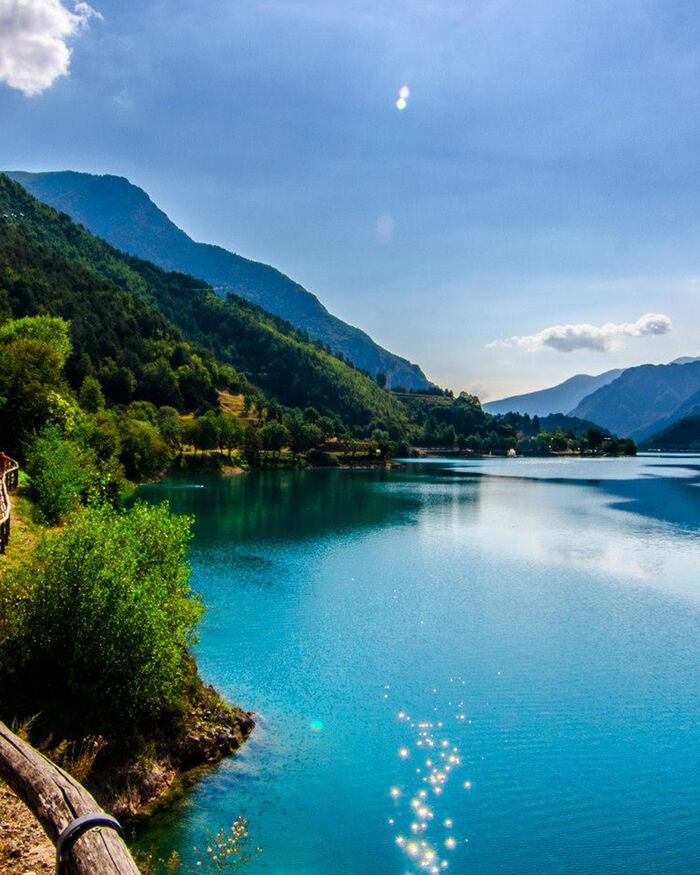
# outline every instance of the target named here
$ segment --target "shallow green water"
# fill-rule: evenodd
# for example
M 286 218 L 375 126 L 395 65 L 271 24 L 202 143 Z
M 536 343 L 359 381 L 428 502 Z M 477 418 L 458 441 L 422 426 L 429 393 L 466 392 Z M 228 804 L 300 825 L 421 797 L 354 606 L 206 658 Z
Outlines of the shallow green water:
M 282 875 L 431 872 L 488 873 L 700 873 L 700 580 L 700 458 L 631 460 L 499 460 L 410 464 L 402 471 L 320 471 L 197 477 L 147 486 L 140 495 L 151 502 L 167 498 L 176 512 L 196 514 L 192 580 L 209 606 L 197 655 L 204 675 L 231 699 L 258 714 L 259 726 L 241 755 L 208 774 L 185 800 L 154 819 L 140 842 L 179 849 L 188 860 L 207 827 L 215 829 L 244 814 L 263 853 L 246 871 Z

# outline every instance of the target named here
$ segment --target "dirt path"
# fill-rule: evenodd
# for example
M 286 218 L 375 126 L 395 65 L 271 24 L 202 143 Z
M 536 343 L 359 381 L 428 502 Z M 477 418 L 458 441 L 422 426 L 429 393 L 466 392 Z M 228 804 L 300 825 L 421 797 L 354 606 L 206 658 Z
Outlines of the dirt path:
M 49 875 L 54 872 L 55 854 L 53 845 L 24 804 L 4 785 L 0 785 L 0 875 Z M 31 554 L 38 539 L 37 528 L 31 521 L 31 508 L 25 489 L 21 488 L 11 494 L 12 510 L 12 531 L 6 554 L 0 557 L 0 587 L 4 571 L 22 564 Z
M 55 853 L 53 845 L 46 836 L 36 820 L 22 802 L 5 786 L 0 786 L 0 875 L 50 875 L 54 872 L 55 862 Z

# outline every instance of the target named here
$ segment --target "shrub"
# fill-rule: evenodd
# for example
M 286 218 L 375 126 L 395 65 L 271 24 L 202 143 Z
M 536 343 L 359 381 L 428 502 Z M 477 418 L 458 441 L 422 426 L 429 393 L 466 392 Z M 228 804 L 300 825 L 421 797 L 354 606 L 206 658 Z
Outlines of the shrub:
M 87 476 L 84 466 L 83 453 L 77 444 L 63 437 L 61 430 L 56 426 L 47 426 L 29 444 L 26 454 L 26 469 L 31 479 L 31 491 L 37 503 L 40 515 L 47 523 L 58 523 L 77 505 L 87 483 Z
M 107 507 L 86 509 L 65 532 L 46 534 L 29 564 L 8 577 L 6 592 L 17 594 L 9 608 L 5 606 L 6 621 L 0 632 L 0 684 L 4 717 L 41 713 L 41 719 L 59 738 L 100 734 L 111 740 L 124 738 L 170 716 L 181 713 L 192 664 L 187 648 L 196 641 L 195 628 L 202 612 L 201 601 L 189 590 L 189 568 L 184 559 L 192 522 L 188 518 L 171 516 L 166 504 L 154 508 L 138 503 L 130 512 L 119 512 Z

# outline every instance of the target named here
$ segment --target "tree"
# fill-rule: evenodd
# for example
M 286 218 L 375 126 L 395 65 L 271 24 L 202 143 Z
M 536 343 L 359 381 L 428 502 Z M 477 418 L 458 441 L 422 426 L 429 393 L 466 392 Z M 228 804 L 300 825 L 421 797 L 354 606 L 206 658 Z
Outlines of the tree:
M 259 436 L 261 442 L 264 449 L 272 451 L 274 455 L 278 456 L 283 447 L 289 445 L 290 439 L 290 435 L 286 427 L 281 423 L 273 420 L 260 429 Z
M 119 458 L 124 466 L 127 475 L 130 479 L 141 481 L 151 479 L 164 471 L 170 459 L 168 447 L 159 431 L 152 424 L 125 417 L 121 423 L 121 444 Z
M 60 363 L 59 370 L 62 368 L 71 352 L 71 343 L 69 333 L 69 323 L 59 317 L 43 316 L 33 316 L 8 321 L 0 327 L 0 344 L 9 344 L 21 339 L 38 341 L 45 344 L 51 349 L 52 353 Z
M 3 422 L 3 443 L 12 452 L 19 452 L 25 436 L 39 431 L 51 418 L 52 407 L 60 416 L 60 398 L 68 393 L 62 375 L 62 370 L 69 351 L 68 324 L 64 320 L 47 317 L 36 317 L 9 321 L 0 327 L 0 412 Z
M 183 404 L 183 398 L 178 380 L 166 358 L 160 357 L 154 362 L 146 364 L 143 369 L 141 381 L 141 391 L 145 397 L 156 405 L 169 405 L 179 409 Z
M 229 460 L 231 457 L 232 450 L 242 446 L 244 432 L 243 427 L 238 419 L 233 415 L 227 412 L 222 411 L 219 416 L 219 447 L 227 450 Z
M 594 452 L 601 448 L 605 436 L 600 428 L 594 427 L 587 430 L 584 437 L 589 448 Z
M 384 389 L 387 385 L 387 376 L 385 372 L 377 371 L 375 379 L 377 384 L 380 388 Z
M 133 396 L 136 388 L 136 381 L 133 371 L 127 366 L 118 366 L 112 358 L 106 358 L 99 370 L 97 375 L 106 396 L 116 403 L 128 404 Z
M 91 414 L 96 414 L 105 407 L 105 399 L 99 381 L 95 378 L 91 376 L 86 376 L 83 381 L 79 395 L 79 402 L 82 409 Z
M 244 433 L 243 456 L 247 463 L 252 467 L 257 467 L 260 462 L 260 458 L 261 442 L 257 431 L 250 423 L 246 428 Z
M 212 387 L 210 375 L 199 356 L 193 355 L 189 363 L 177 368 L 177 378 L 180 392 L 185 403 L 191 407 L 197 406 L 211 393 Z
M 156 413 L 156 425 L 162 436 L 170 448 L 175 450 L 180 447 L 183 429 L 182 424 L 178 412 L 175 408 L 166 405 L 159 408 Z
M 386 430 L 376 429 L 371 433 L 371 439 L 376 443 L 382 457 L 385 458 L 389 455 L 390 447 L 390 441 L 389 434 Z
M 121 444 L 120 435 L 114 415 L 106 411 L 102 410 L 97 413 L 86 417 L 84 435 L 86 445 L 94 451 L 98 460 L 106 460 L 113 456 L 118 456 Z

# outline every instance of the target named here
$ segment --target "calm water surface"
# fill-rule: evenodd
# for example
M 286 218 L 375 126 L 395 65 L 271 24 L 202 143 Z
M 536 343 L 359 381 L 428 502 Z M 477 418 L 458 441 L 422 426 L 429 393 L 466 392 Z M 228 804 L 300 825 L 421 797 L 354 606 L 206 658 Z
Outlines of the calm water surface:
M 192 582 L 208 604 L 197 655 L 203 674 L 232 700 L 258 713 L 259 726 L 241 754 L 205 776 L 187 798 L 152 820 L 141 844 L 179 849 L 188 861 L 205 833 L 244 815 L 263 852 L 246 871 L 271 875 L 355 875 L 359 873 L 686 873 L 700 873 L 700 458 L 648 458 L 621 460 L 498 460 L 410 463 L 401 471 L 310 471 L 180 479 L 145 487 L 140 494 L 149 501 L 168 499 L 176 512 L 196 515 Z

